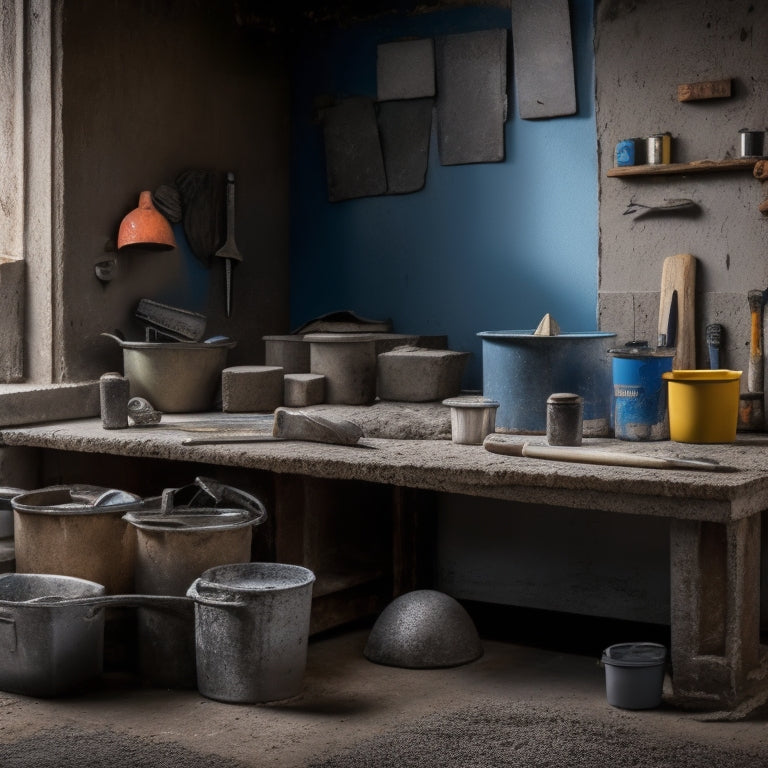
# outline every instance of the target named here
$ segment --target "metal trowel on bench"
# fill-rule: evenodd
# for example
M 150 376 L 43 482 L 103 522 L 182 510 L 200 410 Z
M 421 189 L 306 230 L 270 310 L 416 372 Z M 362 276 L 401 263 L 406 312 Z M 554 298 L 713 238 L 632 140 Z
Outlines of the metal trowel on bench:
M 272 434 L 213 433 L 202 437 L 191 437 L 183 440 L 181 444 L 190 446 L 212 444 L 270 442 L 295 441 L 304 441 L 351 446 L 357 445 L 363 433 L 358 425 L 347 420 L 335 421 L 297 410 L 280 407 L 275 409 Z

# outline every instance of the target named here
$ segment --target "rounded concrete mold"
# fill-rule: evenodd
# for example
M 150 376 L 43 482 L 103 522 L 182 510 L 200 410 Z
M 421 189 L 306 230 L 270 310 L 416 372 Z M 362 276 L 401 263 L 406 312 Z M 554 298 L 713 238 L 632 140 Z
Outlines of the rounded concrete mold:
M 392 601 L 379 616 L 370 633 L 364 651 L 365 657 L 373 662 L 390 666 L 418 669 L 449 667 L 465 664 L 475 660 L 483 654 L 483 648 L 474 623 L 467 612 L 455 599 L 444 593 L 433 590 L 417 590 L 405 594 Z

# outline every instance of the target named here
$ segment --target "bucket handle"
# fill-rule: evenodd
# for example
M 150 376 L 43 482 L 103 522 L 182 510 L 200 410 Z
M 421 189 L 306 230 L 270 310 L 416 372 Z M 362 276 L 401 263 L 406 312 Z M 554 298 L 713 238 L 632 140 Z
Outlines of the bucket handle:
M 238 600 L 236 595 L 230 592 L 222 591 L 222 599 L 217 598 L 209 595 L 202 595 L 198 590 L 198 584 L 196 580 L 187 590 L 187 597 L 198 604 L 210 607 L 237 608 L 241 608 L 246 604 L 245 601 Z
M 21 602 L 18 605 L 39 605 L 47 607 L 54 605 L 61 605 L 67 607 L 92 606 L 97 607 L 125 607 L 129 608 L 144 607 L 175 611 L 182 611 L 189 608 L 192 602 L 189 598 L 181 596 L 127 594 L 125 595 L 105 595 L 77 598 L 70 598 L 54 596 L 44 596 Z

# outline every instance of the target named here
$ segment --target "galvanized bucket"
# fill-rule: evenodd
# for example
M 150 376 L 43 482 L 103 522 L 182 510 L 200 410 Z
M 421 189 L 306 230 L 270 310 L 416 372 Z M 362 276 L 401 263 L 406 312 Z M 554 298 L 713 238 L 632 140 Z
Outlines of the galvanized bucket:
M 137 539 L 135 574 L 136 591 L 144 594 L 184 596 L 191 583 L 202 573 L 217 565 L 251 560 L 252 528 L 264 522 L 267 514 L 263 504 L 252 495 L 208 478 L 196 478 L 195 484 L 178 489 L 167 489 L 160 498 L 145 500 L 143 508 L 130 511 L 123 518 L 136 529 Z M 193 603 L 187 609 L 172 616 L 149 608 L 140 608 L 138 612 L 139 669 L 142 676 L 155 684 L 175 688 L 195 688 L 196 676 Z
M 186 595 L 195 601 L 195 628 L 197 659 L 197 682 L 200 693 L 214 700 L 238 703 L 261 703 L 289 698 L 301 693 L 305 673 L 314 573 L 300 566 L 275 563 L 242 563 L 220 566 L 206 571 L 190 587 Z
M 136 538 L 133 530 L 122 518 L 126 511 L 142 503 L 139 497 L 123 491 L 88 485 L 61 485 L 22 493 L 13 498 L 16 571 L 22 573 L 60 574 L 103 584 L 108 594 L 129 593 L 133 591 Z
M 101 674 L 103 663 L 104 613 L 99 607 L 67 604 L 66 598 L 104 596 L 104 586 L 90 581 L 66 576 L 9 573 L 0 575 L 0 690 L 32 696 L 48 697 L 69 691 Z M 62 598 L 65 602 L 55 603 L 40 602 L 52 596 Z
M 171 618 L 181 611 L 191 611 L 193 603 L 186 597 L 143 595 L 106 595 L 103 585 L 87 580 L 61 575 L 8 573 L 0 575 L 0 690 L 42 697 L 65 693 L 86 683 L 101 674 L 104 664 L 105 608 L 126 608 L 149 607 Z

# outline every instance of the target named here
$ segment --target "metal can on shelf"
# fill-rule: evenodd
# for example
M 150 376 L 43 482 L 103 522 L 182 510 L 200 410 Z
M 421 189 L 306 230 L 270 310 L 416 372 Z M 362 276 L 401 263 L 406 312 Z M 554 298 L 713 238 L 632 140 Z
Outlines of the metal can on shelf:
M 663 134 L 656 134 L 651 136 L 646 140 L 647 156 L 647 164 L 669 164 L 671 161 L 671 136 L 668 132 Z

